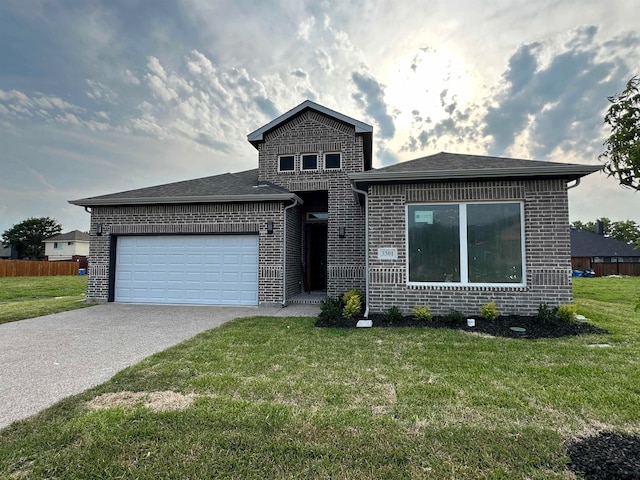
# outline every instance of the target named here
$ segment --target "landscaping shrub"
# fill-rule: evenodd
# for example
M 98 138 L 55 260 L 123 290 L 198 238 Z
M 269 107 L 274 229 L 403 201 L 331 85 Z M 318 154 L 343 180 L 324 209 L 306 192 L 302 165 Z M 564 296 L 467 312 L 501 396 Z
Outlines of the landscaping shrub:
M 546 303 L 539 304 L 538 312 L 536 318 L 539 322 L 544 323 L 551 323 L 556 320 L 556 316 L 553 309 L 549 309 Z
M 489 302 L 489 303 L 482 306 L 480 311 L 483 318 L 487 320 L 492 321 L 498 318 L 499 312 L 494 301 Z
M 417 319 L 423 321 L 431 321 L 432 319 L 432 314 L 428 306 L 415 306 L 414 309 L 414 314 Z
M 575 305 L 562 305 L 554 309 L 557 319 L 564 322 L 574 322 L 576 314 L 577 311 Z
M 362 292 L 357 289 L 353 289 L 343 294 L 342 299 L 342 300 L 345 305 L 349 302 L 349 299 L 355 296 L 356 296 L 361 300 L 361 302 L 364 297 L 362 293 Z
M 387 321 L 392 322 L 390 323 L 399 322 L 403 318 L 402 314 L 398 307 L 394 306 L 392 306 L 385 312 L 384 317 Z
M 327 297 L 321 301 L 321 316 L 332 322 L 336 322 L 340 319 L 342 315 L 343 305 L 342 300 L 338 298 Z
M 361 311 L 361 297 L 355 294 L 350 296 L 346 302 L 342 311 L 342 314 L 345 318 L 352 319 L 359 315 Z
M 459 323 L 465 320 L 465 316 L 460 312 L 452 308 L 453 309 L 450 309 L 449 313 L 443 317 L 443 320 L 450 323 Z

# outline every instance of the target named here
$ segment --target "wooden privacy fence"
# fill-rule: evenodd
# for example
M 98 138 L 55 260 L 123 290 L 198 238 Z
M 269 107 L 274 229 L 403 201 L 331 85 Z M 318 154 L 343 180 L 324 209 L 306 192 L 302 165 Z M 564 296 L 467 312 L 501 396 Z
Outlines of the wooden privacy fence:
M 12 260 L 0 260 L 0 277 L 36 276 L 51 276 L 78 275 L 79 266 L 77 261 L 58 261 L 54 262 L 42 261 Z
M 640 263 L 625 263 L 621 262 L 619 263 L 613 262 L 611 263 L 593 263 L 593 268 L 597 276 L 621 275 L 628 276 L 640 276 Z

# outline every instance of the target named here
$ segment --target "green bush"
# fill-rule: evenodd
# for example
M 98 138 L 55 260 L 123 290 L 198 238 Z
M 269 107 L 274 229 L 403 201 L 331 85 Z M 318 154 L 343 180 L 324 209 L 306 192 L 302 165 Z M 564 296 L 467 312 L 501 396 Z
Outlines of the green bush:
M 414 314 L 417 319 L 423 321 L 431 321 L 432 319 L 432 314 L 428 306 L 415 306 L 414 309 Z
M 561 305 L 554 310 L 556 314 L 557 319 L 564 322 L 571 322 L 575 321 L 575 317 L 577 312 L 575 305 Z
M 343 294 L 342 299 L 343 303 L 346 305 L 349 301 L 349 299 L 355 296 L 359 297 L 361 300 L 365 297 L 364 296 L 361 291 L 357 289 L 353 289 Z
M 364 297 L 361 291 L 357 289 L 353 289 L 343 294 L 342 298 L 343 306 L 344 307 L 342 313 L 345 318 L 354 318 L 361 313 L 363 306 L 363 301 Z
M 398 307 L 394 306 L 391 306 L 384 314 L 384 318 L 388 321 L 392 323 L 399 322 L 404 317 Z
M 492 321 L 498 318 L 499 312 L 494 301 L 489 302 L 489 303 L 482 306 L 480 312 L 482 317 L 487 320 Z
M 330 321 L 335 322 L 339 320 L 342 316 L 343 304 L 340 298 L 327 297 L 321 301 L 321 316 L 325 318 Z
M 350 296 L 346 302 L 342 311 L 342 314 L 345 318 L 352 319 L 359 315 L 361 311 L 361 300 L 360 296 L 354 294 Z
M 444 316 L 443 320 L 450 323 L 459 323 L 465 320 L 465 316 L 460 312 L 452 308 L 447 315 Z
M 537 321 L 544 324 L 547 323 L 551 323 L 555 321 L 556 317 L 555 313 L 553 309 L 549 309 L 546 303 L 539 304 L 538 312 L 536 316 Z

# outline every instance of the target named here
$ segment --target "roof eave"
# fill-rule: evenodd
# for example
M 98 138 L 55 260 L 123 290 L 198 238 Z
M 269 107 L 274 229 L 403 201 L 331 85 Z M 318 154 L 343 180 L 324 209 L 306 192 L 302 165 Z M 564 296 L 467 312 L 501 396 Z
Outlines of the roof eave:
M 234 203 L 274 201 L 298 200 L 300 204 L 304 202 L 296 195 L 292 193 L 279 193 L 277 194 L 261 194 L 239 195 L 188 196 L 172 197 L 123 198 L 89 198 L 67 201 L 71 204 L 85 207 L 102 206 L 167 204 L 184 204 L 217 203 Z
M 387 182 L 418 181 L 467 180 L 502 178 L 518 178 L 537 177 L 566 178 L 571 181 L 601 170 L 602 166 L 574 165 L 559 165 L 555 164 L 552 169 L 547 166 L 519 168 L 518 167 L 504 168 L 480 169 L 450 170 L 407 172 L 380 172 L 372 171 L 348 175 L 351 181 L 358 182 L 381 183 Z

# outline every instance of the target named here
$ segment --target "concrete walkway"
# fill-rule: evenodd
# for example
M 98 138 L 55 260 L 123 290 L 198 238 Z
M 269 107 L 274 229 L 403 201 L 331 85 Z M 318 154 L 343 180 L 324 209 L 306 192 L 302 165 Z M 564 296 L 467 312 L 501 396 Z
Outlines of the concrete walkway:
M 245 307 L 177 306 L 139 305 L 109 303 L 88 308 L 0 325 L 0 429 L 14 421 L 28 417 L 64 398 L 106 381 L 121 369 L 211 328 L 216 327 L 234 318 L 252 316 L 316 316 L 319 312 L 318 305 L 291 305 L 285 308 Z

